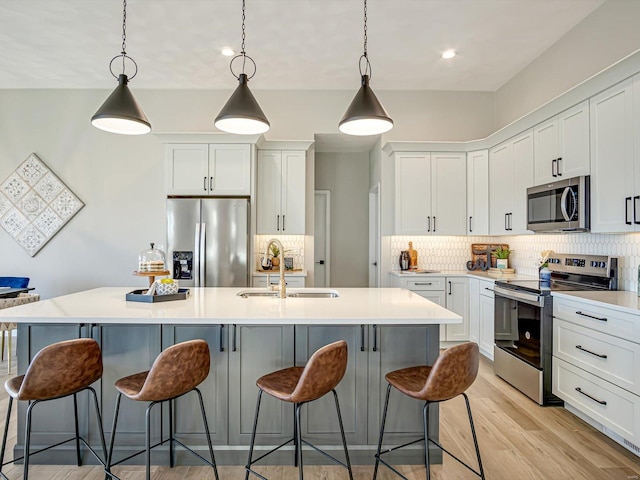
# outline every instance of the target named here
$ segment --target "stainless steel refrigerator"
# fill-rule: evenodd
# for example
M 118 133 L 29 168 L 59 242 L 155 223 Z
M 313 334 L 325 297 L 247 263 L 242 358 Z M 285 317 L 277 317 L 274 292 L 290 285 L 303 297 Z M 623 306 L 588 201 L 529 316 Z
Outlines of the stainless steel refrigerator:
M 168 198 L 167 203 L 167 262 L 174 278 L 179 281 L 180 286 L 205 287 L 217 287 L 248 286 L 249 282 L 248 258 L 249 252 L 249 199 L 239 198 Z

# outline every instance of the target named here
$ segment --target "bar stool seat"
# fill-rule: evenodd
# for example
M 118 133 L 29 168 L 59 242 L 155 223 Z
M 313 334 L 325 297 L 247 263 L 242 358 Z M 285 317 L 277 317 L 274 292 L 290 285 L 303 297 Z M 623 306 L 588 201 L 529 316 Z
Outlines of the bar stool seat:
M 175 464 L 175 444 L 178 444 L 202 460 L 213 468 L 216 480 L 218 480 L 218 473 L 201 392 L 197 387 L 207 378 L 210 368 L 210 351 L 206 341 L 199 339 L 179 343 L 166 349 L 158 355 L 149 371 L 140 372 L 121 378 L 114 383 L 118 394 L 116 400 L 114 417 L 106 468 L 107 475 L 117 478 L 111 471 L 111 467 L 119 464 L 142 453 L 146 453 L 146 479 L 151 479 L 150 450 L 169 441 L 170 468 Z M 145 422 L 145 432 L 146 448 L 113 463 L 113 453 L 120 403 L 123 395 L 134 401 L 150 402 L 146 409 Z M 174 437 L 173 418 L 174 400 L 195 390 L 198 396 L 211 461 L 207 460 Z M 152 446 L 150 442 L 150 414 L 153 406 L 163 402 L 169 402 L 169 437 Z
M 264 480 L 264 477 L 253 470 L 251 466 L 263 458 L 293 441 L 295 449 L 295 465 L 299 467 L 299 479 L 303 480 L 302 442 L 306 444 L 347 469 L 351 480 L 353 477 L 340 410 L 338 398 L 335 388 L 342 379 L 346 371 L 347 363 L 347 343 L 342 340 L 322 347 L 315 352 L 304 367 L 290 367 L 267 374 L 259 378 L 256 383 L 259 389 L 248 460 L 246 467 L 245 480 L 248 479 L 250 473 Z M 300 410 L 303 404 L 319 399 L 329 392 L 333 393 L 340 428 L 346 463 L 344 463 L 302 439 L 301 434 Z M 261 399 L 263 391 L 279 400 L 294 404 L 294 438 L 253 460 L 253 456 Z
M 463 344 L 448 348 L 441 353 L 432 366 L 415 366 L 397 370 L 387 373 L 385 377 L 388 383 L 379 437 L 373 480 L 377 477 L 379 463 L 382 463 L 402 478 L 407 478 L 391 465 L 381 458 L 382 455 L 415 443 L 424 441 L 424 449 L 426 472 L 426 479 L 430 480 L 429 441 L 484 480 L 485 477 L 468 398 L 465 392 L 473 383 L 477 376 L 479 364 L 479 346 L 471 341 Z M 464 396 L 479 468 L 478 472 L 429 437 L 428 432 L 428 411 L 431 404 L 449 400 L 460 395 Z M 424 438 L 413 441 L 382 451 L 383 438 L 389 402 L 391 387 L 412 398 L 426 402 L 423 408 L 423 420 Z
M 96 341 L 92 339 L 82 338 L 52 344 L 39 351 L 34 357 L 25 374 L 6 380 L 5 387 L 9 395 L 9 400 L 0 455 L 0 478 L 8 479 L 2 472 L 3 465 L 24 459 L 24 480 L 28 479 L 29 462 L 30 456 L 74 440 L 76 444 L 77 465 L 81 466 L 80 440 L 84 443 L 89 450 L 104 467 L 107 462 L 100 458 L 84 438 L 79 436 L 77 394 L 84 390 L 89 390 L 93 396 L 103 454 L 106 458 L 106 446 L 97 396 L 91 385 L 102 377 L 103 367 L 100 349 Z M 75 437 L 34 452 L 30 452 L 31 417 L 34 407 L 41 402 L 66 397 L 72 395 L 74 403 Z M 29 401 L 26 417 L 24 456 L 4 463 L 4 458 L 12 405 L 14 400 Z

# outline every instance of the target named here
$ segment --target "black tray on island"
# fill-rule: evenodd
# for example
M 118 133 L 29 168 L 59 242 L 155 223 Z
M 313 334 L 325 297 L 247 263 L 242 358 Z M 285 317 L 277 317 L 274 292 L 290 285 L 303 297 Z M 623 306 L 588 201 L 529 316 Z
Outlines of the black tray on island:
M 178 300 L 184 300 L 188 297 L 190 292 L 188 288 L 180 288 L 177 293 L 173 294 L 159 295 L 147 295 L 143 293 L 149 289 L 141 289 L 135 290 L 126 294 L 126 301 L 140 302 L 145 303 L 154 303 Z

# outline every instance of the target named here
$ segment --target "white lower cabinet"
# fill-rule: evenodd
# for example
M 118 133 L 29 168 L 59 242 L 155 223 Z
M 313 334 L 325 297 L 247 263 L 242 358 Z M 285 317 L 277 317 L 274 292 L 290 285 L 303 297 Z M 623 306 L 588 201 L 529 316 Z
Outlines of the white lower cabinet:
M 469 281 L 469 341 L 479 343 L 479 335 L 480 329 L 479 316 L 479 295 L 480 297 L 479 289 L 480 280 L 475 278 L 469 278 L 468 283 Z
M 553 351 L 553 393 L 577 410 L 607 429 L 605 433 L 613 432 L 634 445 L 640 446 L 640 339 L 637 326 L 640 322 L 640 316 L 610 308 L 605 304 L 594 305 L 585 303 L 579 298 L 573 299 L 555 296 L 554 301 Z
M 293 276 L 285 274 L 285 282 L 287 288 L 301 288 L 305 287 L 305 276 Z M 255 287 L 261 288 L 267 287 L 267 275 L 254 275 L 252 284 L 254 288 Z M 275 273 L 269 276 L 269 281 L 270 285 L 279 285 L 279 274 Z
M 479 338 L 478 343 L 481 353 L 485 356 L 493 360 L 494 346 L 494 308 L 495 302 L 493 288 L 495 282 L 491 281 L 479 280 L 478 310 Z

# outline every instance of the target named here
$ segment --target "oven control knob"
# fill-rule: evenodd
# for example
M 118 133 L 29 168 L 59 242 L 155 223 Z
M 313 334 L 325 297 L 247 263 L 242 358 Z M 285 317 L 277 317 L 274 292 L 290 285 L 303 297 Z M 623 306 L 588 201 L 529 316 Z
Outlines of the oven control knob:
M 600 262 L 600 267 L 602 268 L 606 268 L 606 262 L 602 261 L 604 262 Z
M 591 261 L 591 267 L 598 267 L 600 266 L 600 262 L 595 261 Z

